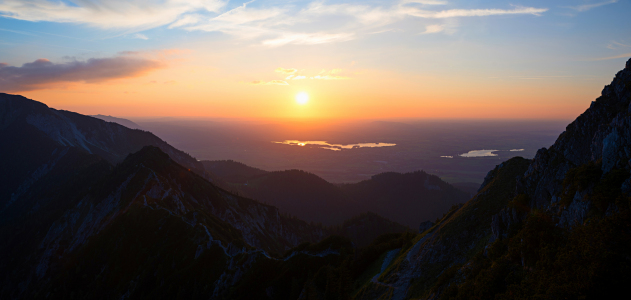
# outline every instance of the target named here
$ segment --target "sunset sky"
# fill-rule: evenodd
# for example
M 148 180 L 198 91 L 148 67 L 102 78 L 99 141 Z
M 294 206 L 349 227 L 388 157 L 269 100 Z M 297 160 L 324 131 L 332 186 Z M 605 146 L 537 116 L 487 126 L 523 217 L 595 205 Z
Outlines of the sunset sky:
M 407 0 L 399 1 L 311 1 L 129 0 L 0 0 L 0 92 L 21 94 L 56 108 L 87 114 L 103 114 L 125 117 L 172 116 L 250 118 L 337 118 L 360 119 L 383 118 L 571 118 L 585 110 L 631 55 L 631 0 L 500 1 Z M 295 96 L 302 92 L 310 98 L 306 104 L 298 104 Z

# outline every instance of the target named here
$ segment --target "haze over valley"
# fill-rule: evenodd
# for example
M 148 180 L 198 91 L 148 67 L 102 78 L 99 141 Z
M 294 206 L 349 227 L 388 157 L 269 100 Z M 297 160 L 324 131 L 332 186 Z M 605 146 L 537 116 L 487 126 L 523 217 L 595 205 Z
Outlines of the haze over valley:
M 335 121 L 321 122 L 268 120 L 260 121 L 172 119 L 163 120 L 132 119 L 136 123 L 172 144 L 201 160 L 233 160 L 268 171 L 299 169 L 313 173 L 333 183 L 346 183 L 362 181 L 382 172 L 408 172 L 423 170 L 434 174 L 451 183 L 468 182 L 481 184 L 487 172 L 500 162 L 515 156 L 532 158 L 538 149 L 550 146 L 567 125 L 566 120 L 548 121 L 526 121 L 434 120 L 361 121 Z M 286 140 L 307 141 L 325 141 L 330 144 L 349 145 L 366 142 L 378 142 L 382 145 L 396 144 L 392 146 L 357 148 L 332 151 L 321 145 L 309 144 L 302 146 L 285 145 L 273 142 Z M 502 149 L 490 157 L 464 157 L 460 155 L 479 149 Z M 507 151 L 521 148 L 524 151 Z M 452 160 L 442 156 L 452 156 Z

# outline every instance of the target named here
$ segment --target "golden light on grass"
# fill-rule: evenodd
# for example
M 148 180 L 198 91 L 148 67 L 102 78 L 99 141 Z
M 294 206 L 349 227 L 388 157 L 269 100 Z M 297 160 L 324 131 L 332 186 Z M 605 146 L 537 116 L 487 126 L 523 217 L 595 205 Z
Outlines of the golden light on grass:
M 309 99 L 309 98 L 308 94 L 304 92 L 301 92 L 296 95 L 296 102 L 301 105 L 304 105 L 308 103 Z

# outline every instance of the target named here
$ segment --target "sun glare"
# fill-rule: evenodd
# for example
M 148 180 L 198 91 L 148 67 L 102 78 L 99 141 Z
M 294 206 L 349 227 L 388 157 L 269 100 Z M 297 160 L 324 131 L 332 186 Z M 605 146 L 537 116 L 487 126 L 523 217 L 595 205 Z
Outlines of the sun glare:
M 296 102 L 301 105 L 302 105 L 306 104 L 309 100 L 309 97 L 307 93 L 303 92 L 296 94 Z

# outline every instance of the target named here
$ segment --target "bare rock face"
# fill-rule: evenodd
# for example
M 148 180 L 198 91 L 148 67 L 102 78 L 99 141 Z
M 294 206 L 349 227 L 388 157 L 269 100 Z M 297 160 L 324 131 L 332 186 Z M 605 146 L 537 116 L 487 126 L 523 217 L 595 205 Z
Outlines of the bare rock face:
M 381 275 L 382 282 L 377 282 L 358 295 L 357 299 L 374 299 L 388 294 L 393 299 L 418 298 L 419 291 L 429 299 L 439 298 L 442 290 L 430 290 L 425 287 L 433 285 L 441 273 L 462 262 L 461 271 L 468 268 L 466 260 L 479 251 L 486 249 L 496 240 L 510 236 L 512 228 L 520 228 L 530 211 L 535 210 L 546 213 L 558 227 L 571 229 L 578 224 L 583 224 L 595 206 L 590 197 L 595 189 L 595 184 L 610 174 L 616 175 L 612 188 L 619 189 L 626 195 L 631 194 L 631 178 L 627 178 L 631 167 L 631 59 L 623 70 L 617 73 L 611 84 L 606 86 L 597 100 L 591 103 L 590 107 L 566 128 L 551 147 L 540 149 L 532 161 L 512 159 L 499 165 L 488 173 L 478 193 L 461 208 L 449 214 L 434 226 L 431 232 L 419 228 L 423 235 L 399 260 L 397 267 Z M 591 179 L 584 183 L 580 179 L 567 180 L 569 173 L 588 172 Z M 619 210 L 614 203 L 604 204 L 599 209 L 609 215 Z
M 419 229 L 425 234 L 406 251 L 401 253 L 396 266 L 382 274 L 379 281 L 375 281 L 357 295 L 355 299 L 376 299 L 384 295 L 391 295 L 389 299 L 410 299 L 409 291 L 414 282 L 431 281 L 438 277 L 444 269 L 456 264 L 466 263 L 468 253 L 477 249 L 483 249 L 494 233 L 489 225 L 495 222 L 504 230 L 508 226 L 501 222 L 512 222 L 512 216 L 502 216 L 512 212 L 502 210 L 514 196 L 518 176 L 523 175 L 530 161 L 517 156 L 499 165 L 490 172 L 481 189 L 476 196 L 462 206 L 456 208 L 448 213 L 430 231 Z
M 523 212 L 519 212 L 517 209 L 513 208 L 506 207 L 497 214 L 492 217 L 491 228 L 493 235 L 492 241 L 493 240 L 501 238 L 506 238 L 508 233 L 512 226 L 514 226 L 524 220 L 526 216 Z
M 562 184 L 566 174 L 570 169 L 592 162 L 601 161 L 603 176 L 615 168 L 622 168 L 629 169 L 628 161 L 631 156 L 631 109 L 629 105 L 631 101 L 631 59 L 623 70 L 617 73 L 611 84 L 606 86 L 597 100 L 591 103 L 590 107 L 573 122 L 567 126 L 566 130 L 549 149 L 543 148 L 538 151 L 528 170 L 519 183 L 517 192 L 529 195 L 532 208 L 547 209 L 562 192 L 563 188 Z M 562 213 L 563 224 L 570 224 L 582 220 L 581 213 Z M 579 208 L 575 205 L 564 209 L 575 211 Z

